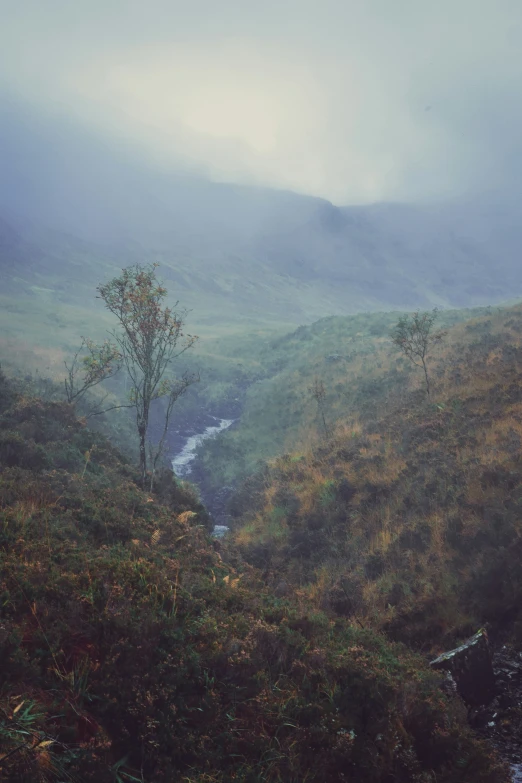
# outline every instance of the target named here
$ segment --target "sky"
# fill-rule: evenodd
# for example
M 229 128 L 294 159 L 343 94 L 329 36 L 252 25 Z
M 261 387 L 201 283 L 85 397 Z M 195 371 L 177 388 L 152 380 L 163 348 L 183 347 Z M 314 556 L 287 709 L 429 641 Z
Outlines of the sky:
M 44 113 L 67 114 L 113 140 L 127 141 L 159 165 L 196 171 L 214 180 L 284 188 L 327 198 L 338 204 L 401 200 L 415 201 L 438 200 L 469 193 L 513 188 L 522 176 L 522 5 L 518 0 L 256 0 L 0 0 L 0 89 Z

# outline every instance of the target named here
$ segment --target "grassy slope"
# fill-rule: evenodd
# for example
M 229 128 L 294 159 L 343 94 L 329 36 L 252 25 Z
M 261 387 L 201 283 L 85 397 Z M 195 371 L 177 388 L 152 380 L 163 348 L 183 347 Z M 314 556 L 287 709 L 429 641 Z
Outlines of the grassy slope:
M 245 334 L 280 334 L 332 312 L 349 312 L 434 303 L 450 306 L 456 282 L 450 280 L 448 299 L 435 293 L 435 279 L 445 264 L 456 265 L 452 255 L 444 255 L 445 261 L 430 267 L 431 293 L 426 300 L 421 289 L 427 280 L 414 281 L 418 272 L 417 254 L 425 258 L 418 246 L 401 262 L 400 248 L 369 218 L 339 216 L 339 225 L 333 214 L 340 210 L 312 200 L 306 213 L 294 225 L 286 211 L 276 215 L 281 233 L 267 239 L 267 248 L 245 245 L 233 252 L 222 236 L 215 247 L 211 233 L 205 235 L 204 226 L 183 238 L 172 228 L 167 238 L 147 234 L 149 244 L 121 240 L 119 245 L 83 240 L 71 235 L 21 223 L 15 228 L 0 216 L 0 349 L 6 358 L 20 353 L 26 362 L 45 370 L 59 372 L 65 357 L 75 348 L 82 333 L 100 340 L 112 323 L 95 296 L 96 285 L 118 273 L 121 267 L 138 262 L 157 261 L 172 298 L 191 311 L 187 324 L 212 345 L 216 337 L 229 337 L 231 344 Z M 474 301 L 497 300 L 503 294 L 491 290 L 484 279 L 484 295 Z M 327 238 L 329 254 L 311 241 L 317 231 Z M 349 242 L 345 253 L 338 250 L 339 230 Z M 383 270 L 401 267 L 402 271 L 388 281 Z M 379 245 L 378 262 L 372 244 Z M 399 294 L 408 290 L 410 294 L 403 300 Z M 247 357 L 246 350 L 239 348 L 240 355 Z M 478 263 L 473 254 L 464 256 Z M 460 258 L 460 268 L 468 268 Z M 470 276 L 461 273 L 463 282 Z M 292 244 L 300 238 L 297 248 Z
M 209 408 L 218 409 L 238 396 L 238 389 L 249 388 L 240 425 L 204 447 L 204 466 L 210 490 L 233 483 L 255 470 L 260 461 L 295 448 L 308 438 L 310 443 L 319 436 L 317 411 L 308 389 L 315 375 L 324 377 L 328 391 L 327 414 L 331 424 L 346 416 L 347 409 L 358 409 L 386 395 L 390 366 L 388 329 L 397 317 L 394 313 L 327 318 L 291 332 L 305 311 L 310 319 L 316 311 L 307 304 L 298 316 L 287 307 L 294 294 L 288 289 L 277 289 L 278 311 L 264 308 L 260 298 L 258 311 L 238 306 L 241 298 L 232 279 L 221 286 L 219 264 L 210 276 L 197 278 L 198 263 L 191 263 L 186 250 L 177 267 L 173 256 L 166 256 L 160 269 L 173 296 L 179 297 L 182 305 L 193 309 L 187 316 L 188 329 L 202 337 L 196 349 L 180 359 L 179 370 L 199 370 L 202 380 L 177 406 L 176 414 L 184 421 Z M 100 341 L 115 323 L 95 296 L 96 284 L 113 276 L 126 263 L 145 260 L 135 247 L 117 250 L 62 234 L 33 228 L 17 233 L 9 225 L 0 223 L 0 272 L 3 285 L 0 294 L 0 356 L 4 365 L 53 377 L 58 382 L 63 377 L 64 361 L 70 357 L 84 334 Z M 465 310 L 457 315 L 448 310 L 445 319 L 469 317 Z M 405 375 L 408 366 L 393 366 L 393 373 Z
M 260 477 L 251 480 L 236 501 L 237 513 L 244 514 L 235 538 L 249 560 L 264 568 L 268 583 L 286 581 L 316 606 L 358 619 L 366 625 L 385 629 L 393 636 L 422 647 L 445 646 L 485 621 L 510 628 L 519 643 L 522 639 L 521 501 L 522 495 L 522 344 L 521 340 L 522 310 L 519 306 L 452 327 L 442 350 L 433 358 L 434 395 L 426 400 L 416 374 L 398 376 L 390 385 L 387 404 L 372 406 L 355 419 L 341 420 L 331 441 L 277 460 Z
M 324 436 L 317 406 L 309 390 L 315 378 L 323 379 L 327 393 L 325 408 L 327 424 L 331 427 L 355 417 L 371 416 L 388 405 L 408 384 L 421 385 L 422 379 L 406 360 L 401 358 L 392 345 L 389 336 L 390 329 L 397 321 L 398 313 L 375 313 L 354 316 L 326 318 L 285 335 L 244 346 L 238 341 L 234 355 L 237 362 L 244 361 L 244 367 L 239 368 L 250 381 L 241 418 L 237 425 L 214 441 L 207 441 L 202 450 L 203 463 L 209 489 L 234 483 L 255 471 L 260 462 L 296 449 L 310 447 Z M 445 311 L 440 314 L 439 325 L 443 328 L 493 311 L 489 308 Z
M 201 333 L 198 346 L 180 359 L 179 370 L 198 370 L 202 380 L 176 406 L 178 420 L 188 421 L 204 410 L 226 410 L 227 402 L 235 400 L 248 387 L 243 414 L 238 425 L 215 441 L 208 441 L 202 449 L 206 488 L 209 492 L 234 483 L 255 471 L 261 461 L 313 442 L 320 436 L 320 424 L 315 404 L 308 390 L 316 375 L 324 378 L 327 389 L 327 417 L 330 425 L 346 418 L 348 412 L 371 410 L 386 399 L 394 385 L 405 383 L 411 370 L 407 362 L 397 362 L 387 335 L 397 313 L 327 318 L 289 333 L 281 323 L 272 322 L 247 332 L 231 313 L 215 327 L 200 330 L 202 301 L 188 317 L 189 330 Z M 94 296 L 96 283 L 117 273 L 119 258 L 111 257 L 104 248 L 51 233 L 10 241 L 16 264 L 5 278 L 10 284 L 0 304 L 0 349 L 4 365 L 51 376 L 59 382 L 63 376 L 63 363 L 75 350 L 82 334 L 102 339 L 114 323 Z M 472 311 L 445 311 L 443 318 L 447 323 L 472 316 Z M 117 383 L 112 388 L 118 395 L 124 393 Z M 123 422 L 123 413 L 112 423 Z
M 145 781 L 306 783 L 337 781 L 428 783 L 435 774 L 441 783 L 499 783 L 507 779 L 505 772 L 467 730 L 462 705 L 446 698 L 438 688 L 439 680 L 419 658 L 372 632 L 358 630 L 342 619 L 333 620 L 297 601 L 273 597 L 262 584 L 255 569 L 223 561 L 204 532 L 205 516 L 188 489 L 166 474 L 153 497 L 137 489 L 135 471 L 102 436 L 88 431 L 65 404 L 39 401 L 0 375 L 0 768 L 5 781 Z
M 0 218 L 0 355 L 4 364 L 27 372 L 36 370 L 57 380 L 63 375 L 63 363 L 76 349 L 83 334 L 100 341 L 114 325 L 114 320 L 96 298 L 96 285 L 118 274 L 122 267 L 133 263 L 157 260 L 158 254 L 154 252 L 141 252 L 132 247 L 118 248 L 105 246 L 56 232 L 26 227 L 18 232 Z M 291 317 L 285 310 L 285 301 L 291 297 L 291 292 L 282 290 L 277 293 L 279 304 L 273 311 L 264 309 L 260 303 L 257 315 L 252 307 L 242 308 L 233 284 L 224 280 L 220 282 L 218 268 L 212 280 L 197 274 L 190 258 L 182 258 L 177 261 L 161 259 L 160 276 L 164 276 L 171 295 L 171 305 L 179 298 L 181 308 L 188 308 L 187 326 L 202 339 L 198 361 L 206 366 L 208 356 L 209 374 L 213 373 L 216 337 L 228 338 L 230 345 L 225 365 L 229 362 L 232 348 L 246 331 L 260 338 L 293 328 L 300 321 L 298 316 Z

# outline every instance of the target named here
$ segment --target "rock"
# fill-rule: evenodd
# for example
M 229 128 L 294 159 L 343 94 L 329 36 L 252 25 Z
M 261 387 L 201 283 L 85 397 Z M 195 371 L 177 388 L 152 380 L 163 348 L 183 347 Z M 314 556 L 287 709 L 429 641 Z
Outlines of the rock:
M 434 669 L 449 672 L 455 681 L 458 692 L 466 703 L 471 706 L 478 706 L 488 704 L 494 698 L 496 691 L 496 686 L 492 663 L 492 658 L 487 634 L 484 628 L 459 647 L 443 654 L 429 664 Z
M 457 685 L 450 671 L 446 671 L 446 676 L 440 687 L 445 694 L 453 696 L 458 692 Z
M 516 706 L 516 701 L 512 694 L 507 693 L 503 693 L 499 698 L 499 707 L 503 709 L 508 709 L 508 708 Z
M 513 783 L 522 783 L 522 765 L 518 764 L 514 765 L 513 765 L 511 769 L 513 777 L 513 779 L 512 777 Z

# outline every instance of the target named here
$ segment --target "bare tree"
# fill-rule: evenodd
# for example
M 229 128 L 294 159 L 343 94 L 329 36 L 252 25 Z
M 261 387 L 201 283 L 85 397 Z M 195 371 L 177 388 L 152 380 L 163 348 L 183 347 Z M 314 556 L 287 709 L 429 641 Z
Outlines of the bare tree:
M 72 403 L 78 402 L 88 390 L 116 374 L 121 367 L 121 355 L 117 346 L 106 340 L 101 346 L 86 338 L 82 337 L 81 345 L 74 355 L 70 364 L 64 362 L 67 372 L 64 383 L 67 402 Z
M 435 308 L 430 312 L 421 313 L 417 311 L 410 315 L 401 316 L 391 333 L 392 341 L 415 366 L 422 367 L 424 372 L 427 394 L 430 395 L 430 382 L 427 365 L 427 357 L 432 347 L 440 342 L 447 333 L 443 331 L 434 333 L 433 330 L 439 311 Z
M 326 422 L 325 411 L 326 389 L 322 379 L 315 377 L 313 385 L 309 389 L 310 394 L 317 403 L 319 411 L 321 415 L 324 428 L 325 436 L 327 439 L 329 436 L 329 430 Z
M 163 446 L 173 404 L 190 384 L 197 380 L 197 376 L 184 376 L 185 380 L 177 381 L 168 375 L 172 362 L 197 342 L 197 336 L 183 334 L 185 311 L 179 312 L 162 305 L 168 291 L 156 277 L 157 264 L 136 265 L 123 269 L 120 276 L 97 288 L 100 297 L 109 311 L 118 319 L 119 327 L 111 332 L 120 352 L 123 364 L 131 381 L 130 402 L 136 407 L 136 422 L 139 440 L 140 466 L 142 486 L 146 486 L 148 465 L 146 443 L 151 404 L 154 400 L 164 397 L 168 398 L 164 431 L 157 455 L 152 458 L 152 467 L 154 471 Z

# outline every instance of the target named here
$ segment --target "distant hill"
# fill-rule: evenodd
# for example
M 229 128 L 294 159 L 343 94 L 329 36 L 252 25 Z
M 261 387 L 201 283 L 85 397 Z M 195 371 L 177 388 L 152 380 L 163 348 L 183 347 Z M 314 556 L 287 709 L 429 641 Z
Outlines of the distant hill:
M 1 225 L 0 264 L 5 290 L 19 291 L 12 278 L 24 278 L 28 284 L 46 287 L 43 278 L 77 279 L 79 271 L 87 288 L 74 286 L 77 296 L 91 297 L 92 286 L 111 266 L 120 267 L 135 260 L 156 259 L 176 296 L 195 312 L 199 323 L 209 326 L 309 323 L 322 316 L 375 310 L 434 306 L 456 307 L 489 304 L 522 295 L 522 267 L 519 262 L 522 233 L 520 217 L 512 206 L 502 206 L 497 199 L 440 206 L 378 204 L 369 206 L 338 207 L 322 199 L 282 191 L 209 182 L 193 174 L 165 171 L 144 160 L 140 151 L 101 139 L 69 119 L 38 116 L 16 103 L 5 101 L 0 126 L 0 214 L 5 222 Z M 13 246 L 13 226 L 25 247 Z

